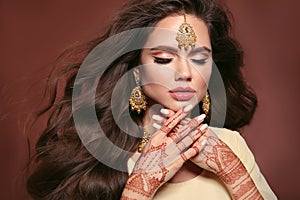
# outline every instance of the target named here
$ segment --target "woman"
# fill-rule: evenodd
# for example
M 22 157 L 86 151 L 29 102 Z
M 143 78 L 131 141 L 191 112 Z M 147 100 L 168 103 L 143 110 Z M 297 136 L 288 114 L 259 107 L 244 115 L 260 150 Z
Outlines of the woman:
M 32 171 L 27 181 L 27 189 L 34 199 L 181 199 L 185 197 L 191 199 L 276 199 L 259 170 L 249 149 L 237 130 L 250 123 L 256 107 L 256 96 L 244 81 L 240 69 L 243 64 L 242 53 L 236 41 L 230 37 L 230 23 L 226 14 L 222 7 L 212 0 L 189 1 L 185 0 L 134 0 L 126 5 L 118 15 L 105 35 L 66 54 L 63 58 L 64 64 L 68 57 L 73 62 L 59 75 L 66 78 L 62 98 L 59 97 L 57 81 L 48 88 L 54 92 L 50 104 L 39 115 L 51 111 L 47 128 L 37 142 Z

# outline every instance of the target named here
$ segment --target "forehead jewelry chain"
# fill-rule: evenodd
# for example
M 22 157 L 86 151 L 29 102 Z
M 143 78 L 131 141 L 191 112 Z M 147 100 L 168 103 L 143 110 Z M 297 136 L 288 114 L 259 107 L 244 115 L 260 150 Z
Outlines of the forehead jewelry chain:
M 194 48 L 197 37 L 192 26 L 188 23 L 186 21 L 186 17 L 184 13 L 184 21 L 180 26 L 177 35 L 176 39 L 178 42 L 178 46 L 181 47 L 188 48 L 189 46 Z

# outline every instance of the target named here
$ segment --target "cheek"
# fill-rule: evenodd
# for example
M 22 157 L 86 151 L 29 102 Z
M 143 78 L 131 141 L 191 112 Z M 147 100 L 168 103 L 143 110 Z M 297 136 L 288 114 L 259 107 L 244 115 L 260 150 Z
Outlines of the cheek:
M 159 104 L 164 106 L 165 107 L 170 107 L 168 104 L 169 101 L 167 96 L 168 92 L 168 90 L 164 87 L 162 85 L 156 84 L 145 84 L 147 85 L 143 85 L 143 91 L 147 98 L 151 99 L 151 102 L 155 104 Z
M 147 85 L 155 85 L 150 87 L 158 87 L 158 86 L 170 89 L 172 87 L 171 83 L 174 78 L 174 70 L 171 69 L 167 67 L 158 66 L 150 65 L 148 66 L 143 66 L 143 68 L 141 70 L 141 76 L 142 84 L 146 86 Z
M 168 94 L 168 91 L 172 88 L 172 79 L 174 79 L 172 72 L 172 70 L 170 73 L 170 68 L 166 67 L 156 66 L 150 66 L 148 67 L 143 67 L 143 71 L 142 69 L 140 72 L 142 83 L 143 91 L 147 97 L 151 99 L 154 103 L 157 103 L 162 105 L 165 107 L 170 107 L 171 109 L 171 103 L 170 102 L 171 98 Z
M 163 92 L 164 94 L 167 89 L 164 87 L 158 84 L 145 84 L 147 85 L 143 85 L 143 91 L 147 96 L 151 98 L 156 99 L 156 97 L 162 97 L 161 93 L 162 94 Z
M 210 78 L 211 73 L 209 72 L 211 71 L 204 70 L 206 71 L 202 71 L 200 74 L 197 70 L 195 77 L 194 75 L 194 82 L 197 86 L 198 87 L 197 89 L 201 88 L 199 89 L 207 88 Z
M 193 76 L 195 80 L 196 79 L 199 83 L 199 81 L 203 82 L 207 87 L 211 76 L 212 70 L 212 63 L 210 62 L 205 65 L 200 67 L 194 67 L 193 70 L 194 68 L 194 72 Z
M 166 73 L 163 72 L 163 70 L 159 70 L 159 71 L 153 67 L 148 67 L 148 68 L 141 70 L 141 78 L 144 92 L 147 96 L 156 101 L 160 99 L 156 98 L 156 97 L 160 97 L 164 96 L 162 94 L 166 91 L 168 86 L 165 84 L 163 80 L 170 80 L 170 76 L 169 78 Z
M 203 68 L 198 68 L 193 70 L 193 75 L 192 86 L 197 92 L 197 97 L 198 101 L 201 101 L 207 90 L 207 89 L 211 74 L 211 69 L 210 67 L 207 67 Z
M 194 84 L 193 88 L 197 91 L 196 94 L 198 102 L 201 101 L 206 92 L 207 88 L 207 86 L 203 78 L 202 77 L 194 80 Z

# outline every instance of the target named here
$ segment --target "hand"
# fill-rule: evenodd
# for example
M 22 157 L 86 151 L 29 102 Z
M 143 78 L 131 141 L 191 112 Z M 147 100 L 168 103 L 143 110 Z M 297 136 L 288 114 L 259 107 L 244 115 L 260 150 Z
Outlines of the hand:
M 225 184 L 229 191 L 233 199 L 263 199 L 247 170 L 239 158 L 231 149 L 228 145 L 218 138 L 216 134 L 212 130 L 208 130 L 204 135 L 195 142 L 206 141 L 205 146 L 200 153 L 196 156 L 190 159 L 193 162 L 200 167 L 201 167 L 216 174 Z
M 174 129 L 189 112 L 192 108 L 192 106 L 188 106 L 180 110 L 171 117 L 164 121 L 163 126 L 156 127 L 161 129 L 155 132 L 136 163 L 132 173 L 129 178 L 122 195 L 123 198 L 128 197 L 132 198 L 134 197 L 140 199 L 151 199 L 154 195 L 158 188 L 174 176 L 176 172 L 180 169 L 184 162 L 199 153 L 195 149 L 190 147 L 202 134 L 201 129 L 197 129 L 204 119 L 205 115 L 202 115 L 188 121 L 185 125 L 181 125 L 174 132 Z
M 202 136 L 197 139 L 193 145 L 194 148 L 201 147 L 198 151 L 198 155 L 189 159 L 197 165 L 202 168 L 212 172 L 218 174 L 225 170 L 228 166 L 232 164 L 234 161 L 237 162 L 238 158 L 230 148 L 222 141 L 218 137 L 212 130 L 207 130 L 206 126 L 202 125 L 202 129 L 203 133 Z M 181 126 L 187 124 L 192 120 L 186 117 L 179 123 L 175 129 L 180 129 Z M 174 111 L 167 109 L 163 109 L 164 113 L 167 118 L 174 116 Z M 161 120 L 157 120 L 158 123 L 162 123 L 165 119 L 160 116 Z M 157 119 L 159 118 L 155 117 Z
M 242 162 L 240 160 L 227 144 L 220 140 L 216 134 L 210 129 L 204 132 L 201 137 L 198 138 L 193 145 L 194 149 L 200 147 L 198 151 L 198 155 L 194 156 L 190 160 L 200 167 L 214 173 L 224 182 L 228 189 L 233 199 L 263 199 L 246 169 Z M 167 117 L 172 117 L 174 114 L 174 112 L 170 110 L 166 110 Z M 186 118 L 182 120 L 181 124 L 187 124 L 192 119 Z

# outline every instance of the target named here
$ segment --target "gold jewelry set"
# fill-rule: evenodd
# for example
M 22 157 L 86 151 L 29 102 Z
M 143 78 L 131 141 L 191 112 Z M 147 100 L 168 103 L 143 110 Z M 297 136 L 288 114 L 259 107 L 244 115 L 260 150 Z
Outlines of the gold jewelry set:
M 192 26 L 186 22 L 186 17 L 184 14 L 184 21 L 180 26 L 177 35 L 176 39 L 178 43 L 179 48 L 184 47 L 185 49 L 189 47 L 189 46 L 194 48 L 197 37 Z M 142 90 L 140 83 L 139 77 L 135 76 L 135 81 L 137 85 L 132 91 L 130 97 L 129 102 L 131 110 L 131 111 L 136 112 L 140 114 L 142 110 L 146 111 L 147 103 L 147 99 Z M 207 91 L 206 93 L 202 100 L 202 109 L 205 114 L 208 115 L 210 107 L 210 101 L 209 94 Z M 145 130 L 144 129 L 144 134 L 141 142 L 138 148 L 138 151 L 142 153 L 143 149 L 150 139 L 151 135 Z

